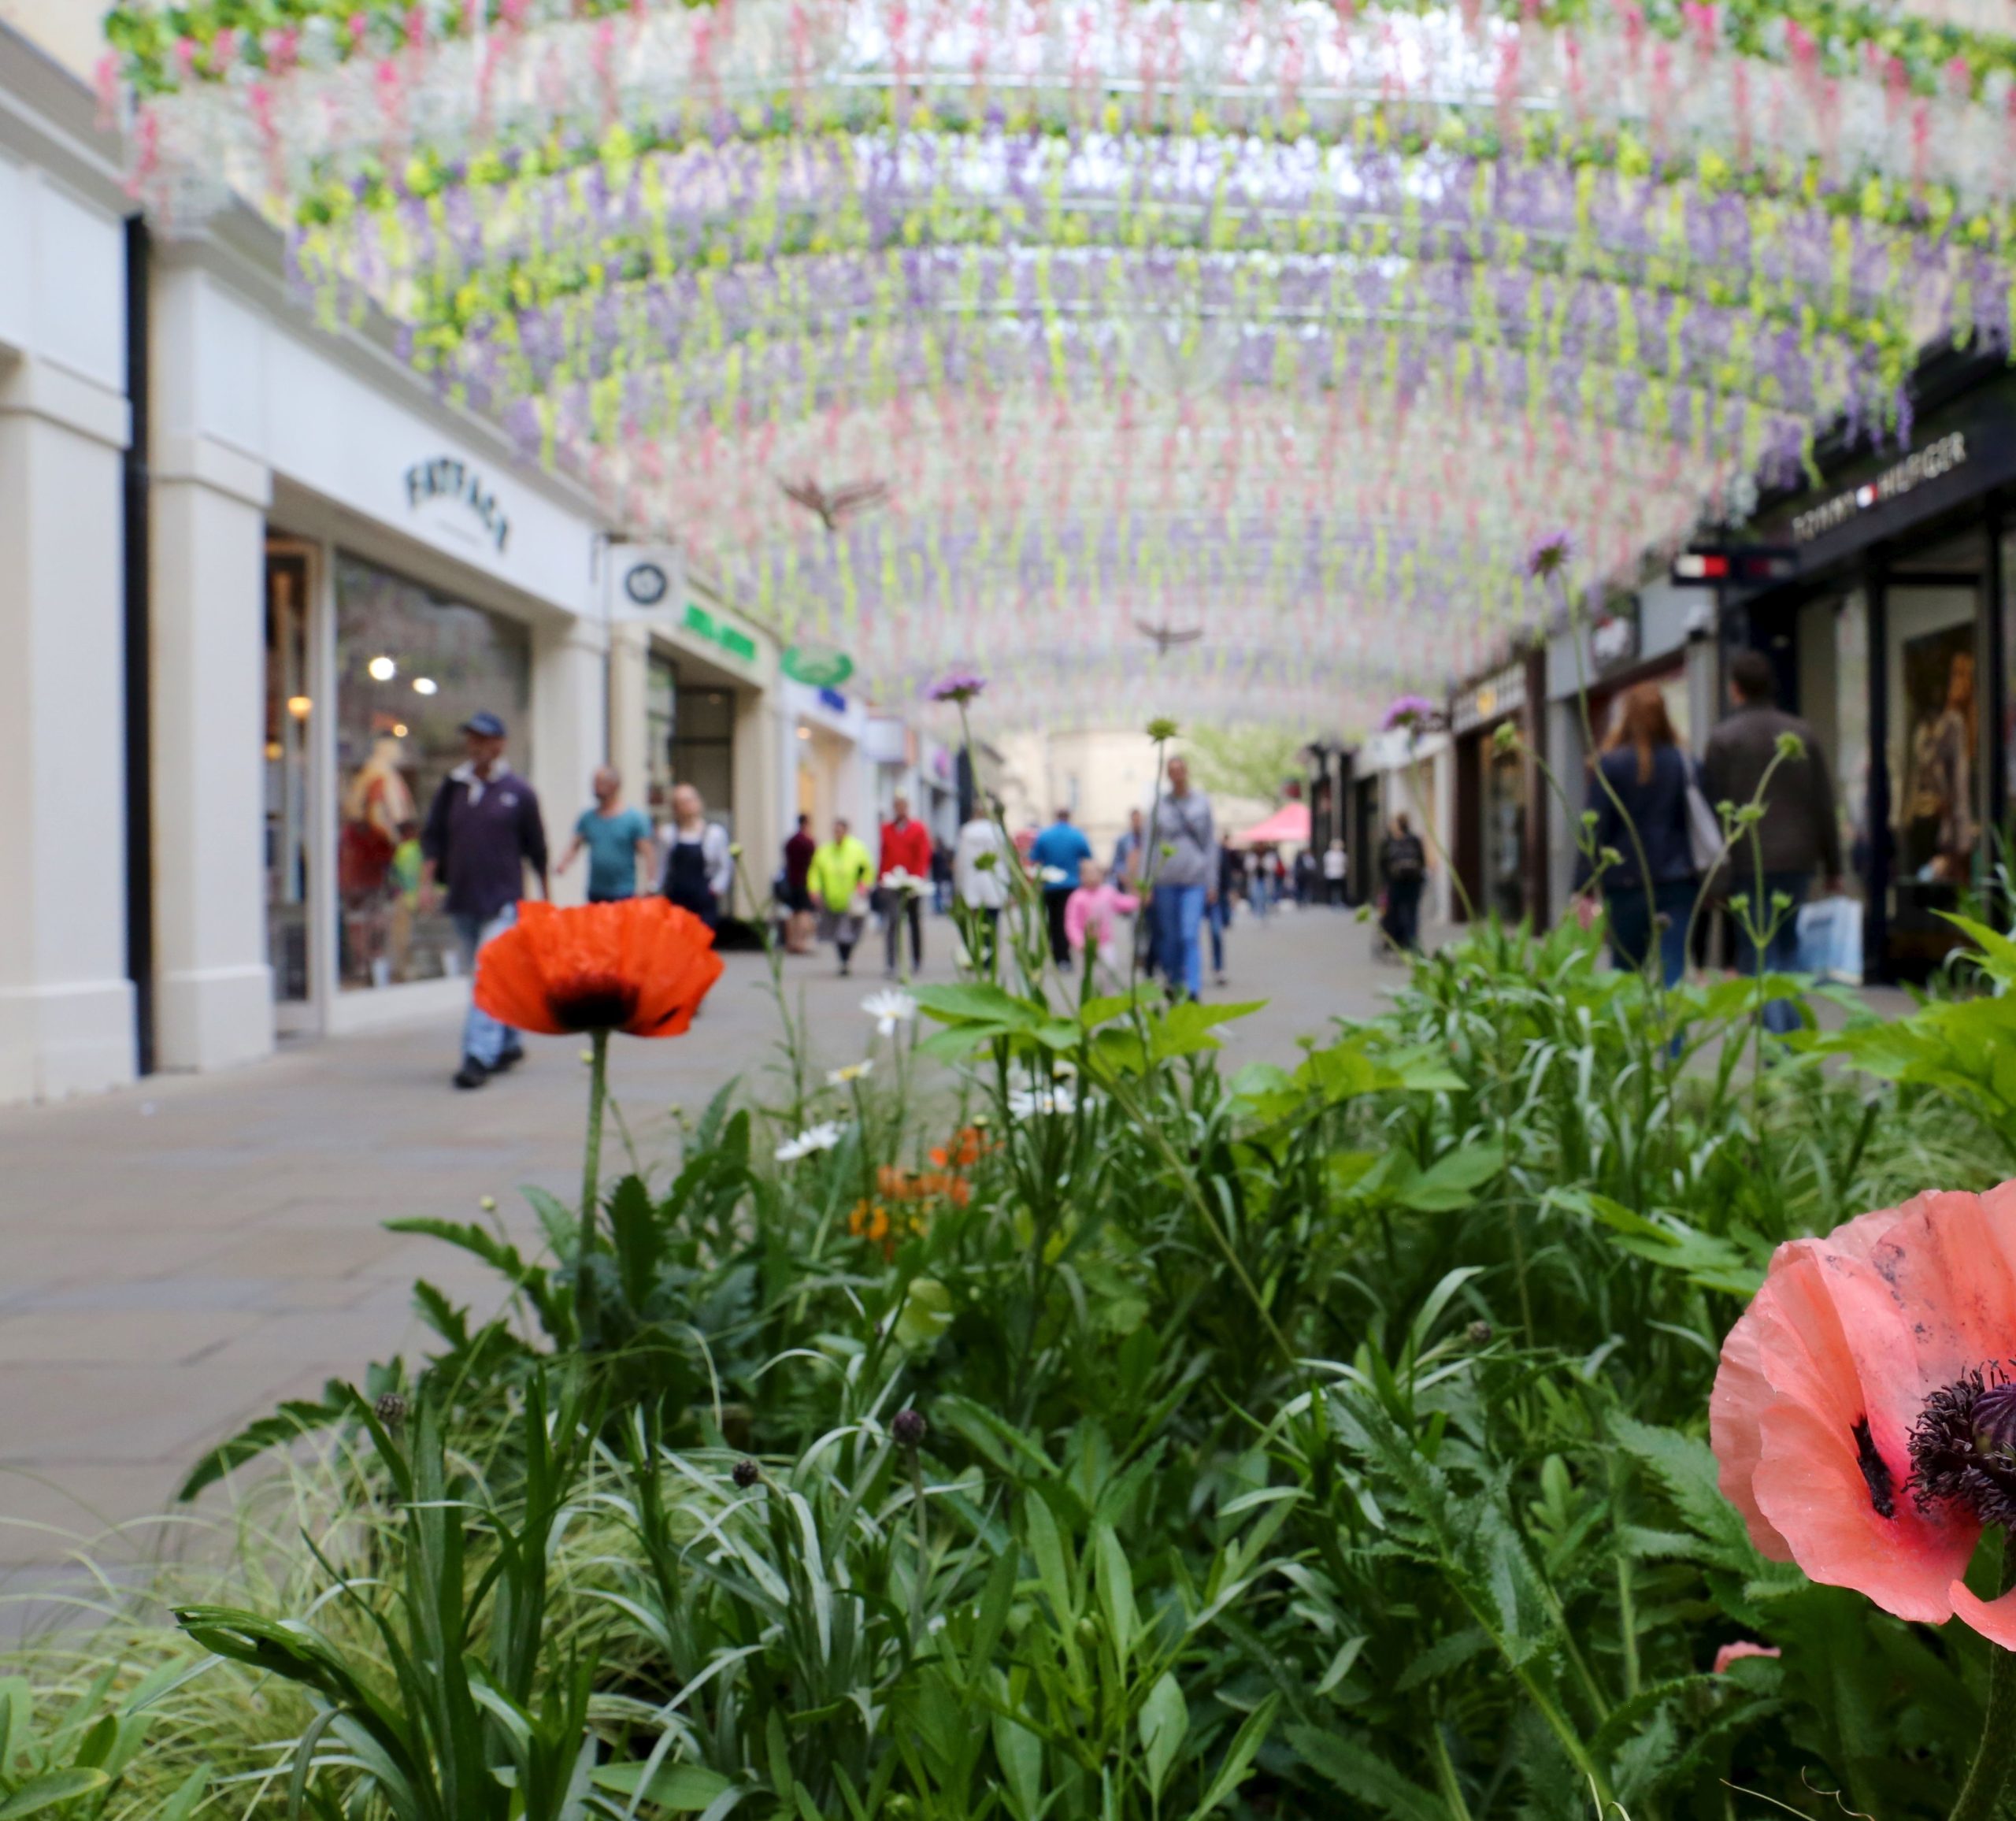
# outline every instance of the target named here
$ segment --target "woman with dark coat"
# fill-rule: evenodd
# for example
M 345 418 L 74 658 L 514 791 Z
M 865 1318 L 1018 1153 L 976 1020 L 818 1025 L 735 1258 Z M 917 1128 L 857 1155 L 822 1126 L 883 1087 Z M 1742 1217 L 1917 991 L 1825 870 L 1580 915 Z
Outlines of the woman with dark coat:
M 1612 728 L 1591 781 L 1588 807 L 1596 814 L 1592 843 L 1597 855 L 1611 849 L 1617 857 L 1603 868 L 1599 881 L 1608 914 L 1610 946 L 1619 969 L 1641 970 L 1655 943 L 1665 985 L 1677 985 L 1684 970 L 1686 931 L 1698 885 L 1689 834 L 1688 791 L 1694 776 L 1692 762 L 1679 746 L 1659 686 L 1647 681 L 1635 685 L 1621 698 Z M 1592 862 L 1585 853 L 1578 864 L 1578 888 L 1591 885 Z

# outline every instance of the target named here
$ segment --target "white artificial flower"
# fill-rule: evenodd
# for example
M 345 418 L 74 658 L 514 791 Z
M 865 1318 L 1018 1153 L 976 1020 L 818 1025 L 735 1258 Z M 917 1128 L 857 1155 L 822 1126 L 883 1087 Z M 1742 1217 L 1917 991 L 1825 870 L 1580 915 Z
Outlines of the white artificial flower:
M 811 1126 L 776 1148 L 775 1156 L 780 1163 L 792 1163 L 810 1155 L 833 1148 L 841 1141 L 843 1129 L 839 1122 L 828 1122 Z
M 898 1022 L 914 1022 L 918 1015 L 917 1001 L 909 993 L 896 988 L 878 991 L 861 1002 L 862 1011 L 876 1019 L 878 1035 L 886 1037 L 894 1035 Z
M 910 895 L 920 894 L 927 888 L 928 882 L 910 873 L 902 866 L 893 867 L 882 877 L 880 883 L 886 888 Z
M 1071 875 L 1064 870 L 1054 866 L 1046 865 L 1040 868 L 1040 875 L 1042 884 L 1047 888 L 1059 888 L 1074 882 Z
M 1018 1120 L 1026 1120 L 1037 1114 L 1069 1117 L 1076 1111 L 1077 1103 L 1069 1087 L 1060 1082 L 1045 1085 L 1034 1089 L 1010 1088 L 1007 1098 L 1009 1112 Z
M 873 1071 L 873 1059 L 865 1059 L 860 1062 L 834 1068 L 828 1072 L 827 1079 L 828 1085 L 836 1087 L 847 1086 L 865 1077 Z

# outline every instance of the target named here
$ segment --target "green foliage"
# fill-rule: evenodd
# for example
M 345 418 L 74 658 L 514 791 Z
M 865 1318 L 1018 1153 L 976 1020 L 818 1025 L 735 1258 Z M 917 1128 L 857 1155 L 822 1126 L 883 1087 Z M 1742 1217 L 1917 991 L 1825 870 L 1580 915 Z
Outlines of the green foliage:
M 1208 791 L 1271 805 L 1280 802 L 1284 782 L 1303 777 L 1306 770 L 1304 736 L 1292 729 L 1258 723 L 1220 727 L 1201 726 L 1191 729 L 1184 738 L 1184 748 L 1196 771 L 1199 782 Z
M 640 1166 L 597 1194 L 599 1239 L 584 1257 L 575 1210 L 534 1194 L 543 1253 L 482 1225 L 403 1223 L 480 1259 L 498 1278 L 495 1318 L 416 1289 L 439 1343 L 428 1359 L 291 1407 L 209 1457 L 206 1480 L 276 1450 L 292 1463 L 284 1521 L 255 1531 L 220 1586 L 176 1602 L 189 1642 L 120 1631 L 102 1671 L 45 1650 L 0 1695 L 14 1738 L 35 1712 L 40 1743 L 0 1754 L 9 1798 L 112 1821 L 206 1800 L 217 1812 L 428 1821 L 674 1815 L 823 1821 L 1184 1821 L 1359 1812 L 1411 1821 L 1631 1815 L 1723 1821 L 1735 1789 L 1810 1813 L 1816 1788 L 1888 1821 L 1942 1814 L 1964 1770 L 1982 1708 L 1983 1645 L 1907 1626 L 1759 1555 L 1719 1489 L 1703 1415 L 1721 1338 L 1780 1242 L 1929 1185 L 1981 1186 L 1983 1126 L 2004 1116 L 1981 1073 L 1884 1071 L 1871 1056 L 1960 1053 L 1997 1016 L 2008 953 L 1978 936 L 1992 992 L 1924 1007 L 1899 1035 L 1853 1025 L 1763 1069 L 1749 1040 L 1758 993 L 1796 993 L 1796 981 L 1660 992 L 1600 969 L 1591 938 L 1492 928 L 1417 966 L 1384 1014 L 1222 1077 L 1215 1033 L 1247 1007 L 1169 1007 L 1140 990 L 1072 1000 L 1012 932 L 999 975 L 917 990 L 929 1025 L 869 1079 L 817 1096 L 796 1058 L 787 1126 L 834 1118 L 842 1141 L 773 1169 L 754 1109 L 717 1104 L 669 1170 Z M 210 1705 L 136 1756 L 133 1727 L 209 1690 Z M 1711 1673 L 1718 1645 L 1747 1637 L 1782 1650 Z M 947 1061 L 942 1092 L 907 1074 L 918 1055 Z

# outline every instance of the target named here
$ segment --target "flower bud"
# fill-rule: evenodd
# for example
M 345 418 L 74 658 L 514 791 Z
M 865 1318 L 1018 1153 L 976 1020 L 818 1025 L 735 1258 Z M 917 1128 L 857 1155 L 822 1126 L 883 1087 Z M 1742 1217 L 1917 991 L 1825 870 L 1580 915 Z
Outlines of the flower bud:
M 1480 1319 L 1470 1323 L 1466 1330 L 1466 1337 L 1471 1346 L 1480 1348 L 1490 1344 L 1493 1338 L 1495 1331 L 1491 1322 Z
M 1775 746 L 1777 756 L 1781 759 L 1790 761 L 1803 758 L 1805 752 L 1804 740 L 1796 732 L 1788 730 L 1777 734 Z
M 486 1194 L 480 1198 L 479 1205 L 480 1210 L 487 1214 L 496 1212 L 498 1205 L 495 1196 Z
M 761 1479 L 761 1469 L 754 1459 L 744 1458 L 736 1461 L 732 1470 L 731 1477 L 733 1483 L 738 1489 L 747 1490 L 754 1487 Z
M 374 1411 L 379 1420 L 387 1429 L 395 1431 L 403 1425 L 409 1412 L 408 1399 L 397 1392 L 387 1392 L 378 1397 L 374 1403 Z
M 914 1449 L 921 1446 L 928 1433 L 928 1424 L 922 1415 L 914 1408 L 906 1407 L 897 1412 L 891 1420 L 890 1432 L 896 1443 L 907 1448 Z

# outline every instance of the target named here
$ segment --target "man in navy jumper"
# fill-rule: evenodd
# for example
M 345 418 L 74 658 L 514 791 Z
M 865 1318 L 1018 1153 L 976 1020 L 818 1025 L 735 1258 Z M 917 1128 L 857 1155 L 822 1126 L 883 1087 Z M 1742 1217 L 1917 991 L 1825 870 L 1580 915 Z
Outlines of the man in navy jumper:
M 547 896 L 548 850 L 538 801 L 531 785 L 513 773 L 503 757 L 506 729 L 499 717 L 486 711 L 472 714 L 462 727 L 467 758 L 443 780 L 433 800 L 422 836 L 421 908 L 433 910 L 438 881 L 447 886 L 447 907 L 456 929 L 465 968 L 473 980 L 477 953 L 483 945 L 513 923 L 528 864 L 536 876 L 539 896 Z M 453 1078 L 458 1089 L 475 1089 L 521 1059 L 518 1034 L 471 1003 L 464 1029 L 461 1065 Z

